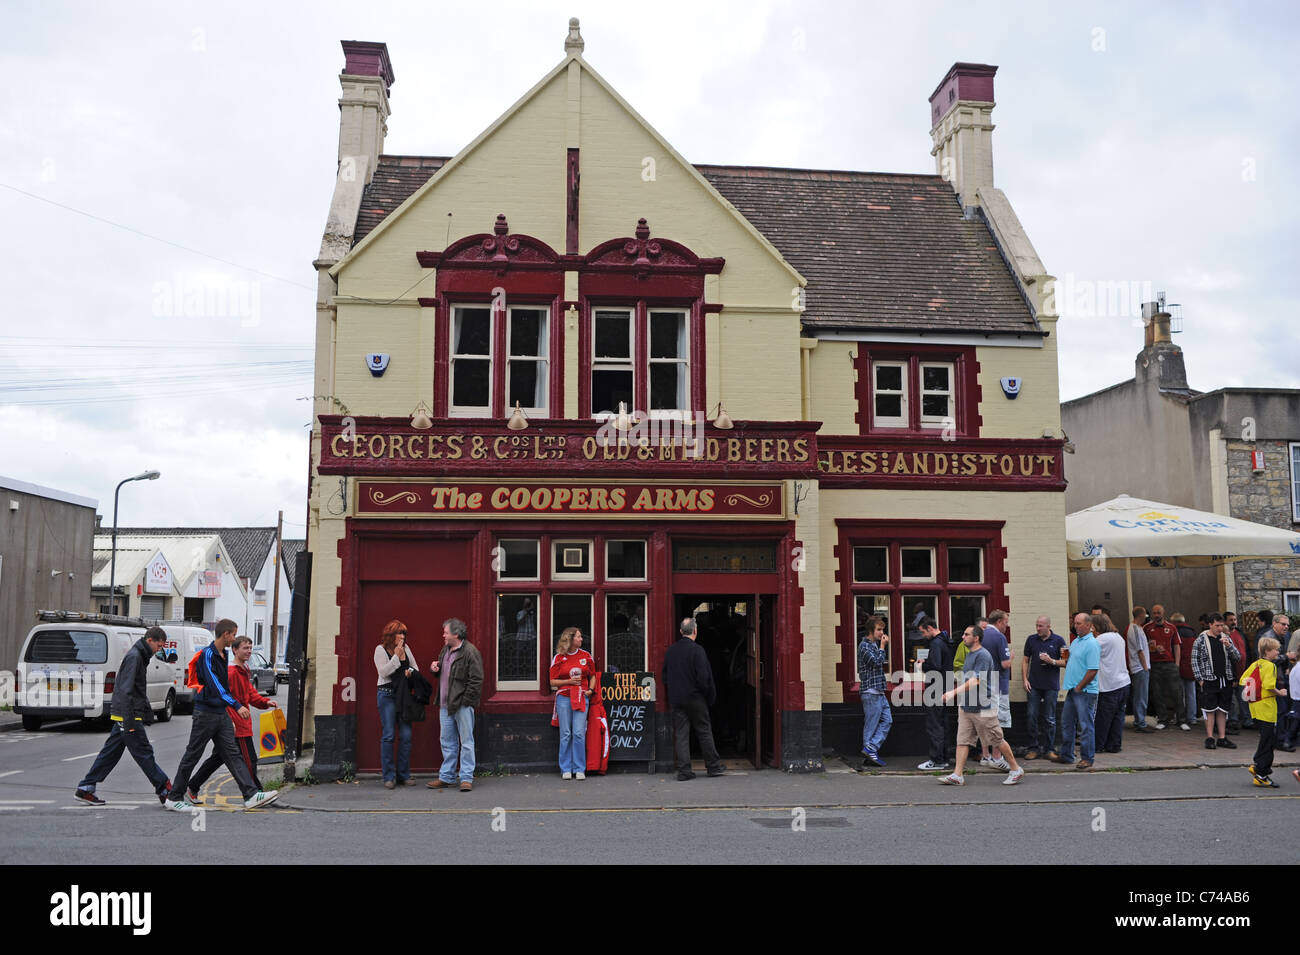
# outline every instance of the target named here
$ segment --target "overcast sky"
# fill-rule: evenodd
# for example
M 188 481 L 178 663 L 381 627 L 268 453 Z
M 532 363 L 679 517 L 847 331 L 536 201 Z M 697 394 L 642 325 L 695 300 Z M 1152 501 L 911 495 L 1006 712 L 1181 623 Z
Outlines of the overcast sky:
M 98 499 L 108 521 L 116 481 L 153 467 L 163 479 L 122 490 L 122 525 L 271 525 L 282 508 L 288 537 L 304 533 L 315 258 L 336 174 L 341 39 L 386 41 L 396 73 L 386 153 L 454 155 L 561 60 L 568 16 L 580 16 L 588 61 L 689 161 L 931 173 L 928 96 L 955 60 L 997 64 L 994 170 L 1048 270 L 1062 279 L 1061 393 L 1066 400 L 1130 377 L 1141 335 L 1139 302 L 1161 290 L 1182 307 L 1188 379 L 1200 391 L 1227 386 L 1300 387 L 1300 358 L 1291 315 L 1298 295 L 1295 89 L 1300 10 L 1294 3 L 1167 4 L 749 3 L 495 3 L 483 5 L 343 3 L 8 3 L 0 36 L 0 260 L 5 282 L 0 322 L 0 474 Z

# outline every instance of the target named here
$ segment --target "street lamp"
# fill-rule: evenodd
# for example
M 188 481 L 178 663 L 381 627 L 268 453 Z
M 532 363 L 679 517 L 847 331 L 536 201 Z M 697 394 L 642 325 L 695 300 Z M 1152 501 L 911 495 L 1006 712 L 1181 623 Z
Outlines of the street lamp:
M 117 614 L 115 586 L 115 569 L 117 526 L 118 496 L 123 485 L 134 481 L 149 480 L 157 480 L 160 476 L 160 472 L 156 470 L 149 470 L 138 475 L 125 479 L 118 484 L 115 490 L 113 516 L 112 547 L 110 565 L 110 588 L 111 614 Z

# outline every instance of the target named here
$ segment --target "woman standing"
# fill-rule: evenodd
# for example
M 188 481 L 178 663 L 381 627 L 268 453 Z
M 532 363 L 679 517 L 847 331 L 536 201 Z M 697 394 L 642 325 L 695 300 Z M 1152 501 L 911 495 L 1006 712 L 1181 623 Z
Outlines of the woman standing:
M 577 628 L 571 627 L 564 630 L 558 639 L 549 674 L 551 689 L 556 692 L 556 713 L 560 730 L 559 763 L 563 779 L 585 780 L 587 703 L 594 687 L 595 667 L 593 658 L 581 648 L 581 631 Z
M 407 627 L 399 620 L 392 620 L 383 628 L 381 644 L 375 648 L 374 659 L 378 674 L 377 705 L 381 722 L 381 764 L 385 789 L 393 789 L 397 785 L 411 785 L 410 774 L 411 724 L 399 717 L 396 701 L 397 682 L 418 671 L 418 665 L 411 650 L 406 645 Z M 393 746 L 395 731 L 398 738 L 396 769 L 394 769 Z

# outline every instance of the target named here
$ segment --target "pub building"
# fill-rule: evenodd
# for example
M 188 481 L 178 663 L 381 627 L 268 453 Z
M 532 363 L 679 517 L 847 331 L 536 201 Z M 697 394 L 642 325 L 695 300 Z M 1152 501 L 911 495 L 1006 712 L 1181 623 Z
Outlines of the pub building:
M 397 617 L 424 672 L 440 650 L 442 620 L 461 617 L 484 660 L 485 680 L 475 726 L 480 767 L 555 769 L 557 746 L 547 672 L 557 634 L 577 625 L 601 670 L 657 675 L 681 618 L 694 616 L 719 689 L 712 723 L 722 755 L 758 766 L 816 772 L 828 754 L 856 755 L 862 732 L 855 647 L 858 624 L 872 613 L 887 619 L 897 724 L 884 753 L 924 753 L 915 618 L 926 612 L 957 633 L 983 611 L 1008 608 L 1018 644 L 1041 612 L 1065 622 L 1064 512 L 1055 323 L 1043 268 L 992 173 L 993 66 L 956 63 L 931 96 L 934 176 L 689 164 L 586 63 L 577 21 L 571 21 L 563 61 L 455 157 L 413 157 L 383 153 L 394 70 L 384 43 L 344 42 L 338 175 L 320 254 L 308 549 L 311 555 L 306 732 L 319 778 L 380 767 L 373 653 L 385 622 Z M 673 757 L 666 701 L 659 692 L 644 726 L 645 758 L 666 771 Z M 436 718 L 414 726 L 413 770 L 428 773 L 440 763 Z

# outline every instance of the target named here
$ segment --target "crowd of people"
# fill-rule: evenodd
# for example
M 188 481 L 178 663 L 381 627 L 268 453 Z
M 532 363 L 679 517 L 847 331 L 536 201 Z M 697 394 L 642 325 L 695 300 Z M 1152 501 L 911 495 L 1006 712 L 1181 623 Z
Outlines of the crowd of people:
M 1069 641 L 1052 631 L 1050 618 L 1040 615 L 1021 655 L 1020 676 L 1026 694 L 1027 744 L 1017 755 L 1004 736 L 1012 724 L 1009 693 L 1012 665 L 1008 613 L 997 609 L 964 630 L 955 642 L 929 616 L 917 624 L 928 645 L 919 657 L 927 686 L 951 686 L 943 695 L 928 692 L 923 696 L 929 752 L 918 770 L 948 770 L 952 753 L 956 767 L 940 782 L 961 786 L 970 749 L 979 748 L 981 765 L 1007 772 L 1004 784 L 1019 784 L 1024 774 L 1015 756 L 1025 761 L 1041 759 L 1087 771 L 1093 768 L 1097 753 L 1120 753 L 1130 705 L 1137 733 L 1153 733 L 1175 727 L 1188 732 L 1203 721 L 1206 750 L 1237 749 L 1230 736 L 1256 728 L 1260 738 L 1249 770 L 1254 786 L 1277 787 L 1271 776 L 1274 749 L 1294 752 L 1300 728 L 1300 630 L 1291 634 L 1289 617 L 1264 610 L 1256 615 L 1263 626 L 1249 639 L 1240 632 L 1234 612 L 1201 614 L 1199 633 L 1177 612 L 1166 617 L 1164 606 L 1134 607 L 1127 635 L 1118 632 L 1107 608 L 1099 605 L 1072 615 Z M 863 721 L 863 767 L 886 766 L 880 752 L 892 724 L 885 671 L 888 661 L 886 622 L 873 616 L 861 626 L 858 656 Z M 957 728 L 954 750 L 948 713 L 957 706 Z M 1057 721 L 1057 704 L 1061 689 L 1066 691 Z

